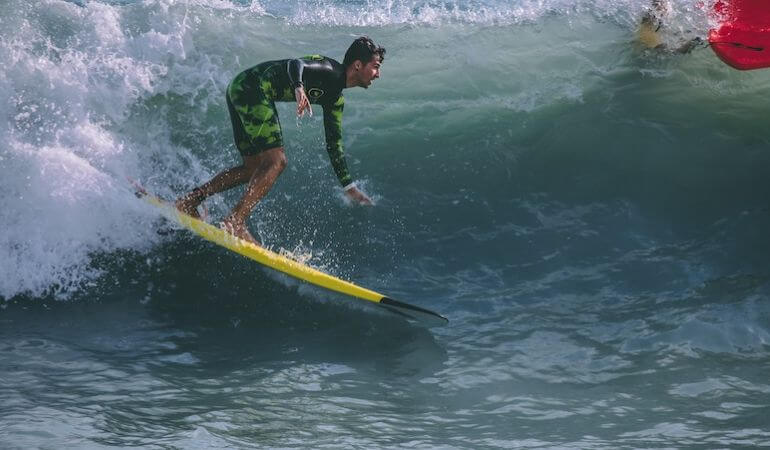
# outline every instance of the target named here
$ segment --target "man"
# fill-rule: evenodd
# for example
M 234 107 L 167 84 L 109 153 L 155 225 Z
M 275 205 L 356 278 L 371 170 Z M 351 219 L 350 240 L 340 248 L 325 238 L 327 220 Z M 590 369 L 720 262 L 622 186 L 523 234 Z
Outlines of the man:
M 651 6 L 645 13 L 642 18 L 637 34 L 638 41 L 646 48 L 667 51 L 668 47 L 664 42 L 661 34 L 661 30 L 664 26 L 664 19 L 668 18 L 670 9 L 669 0 L 652 0 Z M 688 53 L 698 46 L 704 44 L 703 40 L 698 37 L 681 42 L 679 47 L 672 51 L 683 55 Z
M 197 208 L 207 197 L 248 182 L 245 194 L 222 223 L 222 228 L 236 236 L 258 246 L 258 242 L 249 232 L 245 222 L 258 201 L 265 196 L 287 164 L 275 101 L 297 101 L 297 114 L 300 118 L 306 112 L 312 116 L 311 103 L 323 106 L 326 146 L 333 168 L 347 196 L 360 204 L 372 205 L 370 198 L 356 186 L 349 173 L 343 151 L 341 126 L 344 102 L 342 89 L 356 87 L 368 88 L 374 79 L 378 78 L 386 50 L 367 37 L 360 37 L 353 42 L 346 53 L 342 64 L 332 59 L 318 55 L 307 56 L 303 58 L 263 62 L 238 74 L 228 86 L 226 100 L 232 124 L 235 142 L 243 161 L 241 165 L 221 172 L 208 182 L 179 198 L 175 204 L 179 210 L 194 217 L 199 217 Z

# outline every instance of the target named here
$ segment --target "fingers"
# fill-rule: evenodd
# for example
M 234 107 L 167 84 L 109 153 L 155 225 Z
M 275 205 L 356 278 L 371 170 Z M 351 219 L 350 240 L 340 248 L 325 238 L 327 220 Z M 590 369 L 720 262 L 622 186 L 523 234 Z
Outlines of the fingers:
M 298 99 L 297 114 L 300 118 L 301 117 L 303 116 L 305 111 L 307 111 L 308 115 L 312 117 L 312 109 L 309 102 L 306 97 L 303 98 L 299 100 Z
M 359 204 L 363 206 L 373 206 L 373 202 L 368 198 L 364 198 L 359 200 Z
M 373 202 L 368 196 L 358 189 L 351 189 L 350 191 L 346 192 L 349 197 L 357 203 L 361 205 L 372 206 Z
M 359 190 L 359 194 L 357 197 L 359 204 L 364 205 L 372 205 L 372 201 L 371 200 L 367 195 L 360 191 Z
M 301 118 L 306 110 L 312 118 L 312 109 L 303 88 L 299 87 L 295 91 L 295 96 L 297 100 L 297 116 Z

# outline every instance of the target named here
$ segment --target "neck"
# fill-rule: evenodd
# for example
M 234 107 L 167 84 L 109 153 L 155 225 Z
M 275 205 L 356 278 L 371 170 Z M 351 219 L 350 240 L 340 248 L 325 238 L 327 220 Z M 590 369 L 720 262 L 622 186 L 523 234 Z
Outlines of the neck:
M 354 77 L 355 69 L 352 64 L 346 68 L 345 77 L 346 79 L 345 84 L 345 88 L 349 88 L 357 86 L 357 84 Z

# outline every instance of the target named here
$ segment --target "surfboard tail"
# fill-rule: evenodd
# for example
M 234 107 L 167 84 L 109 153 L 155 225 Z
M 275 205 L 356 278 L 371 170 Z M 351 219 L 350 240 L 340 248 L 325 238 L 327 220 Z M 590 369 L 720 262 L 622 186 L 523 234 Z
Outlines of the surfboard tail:
M 397 314 L 409 320 L 415 321 L 427 327 L 445 326 L 448 322 L 447 318 L 433 311 L 403 302 L 388 297 L 384 297 L 377 303 L 379 304 L 392 312 Z

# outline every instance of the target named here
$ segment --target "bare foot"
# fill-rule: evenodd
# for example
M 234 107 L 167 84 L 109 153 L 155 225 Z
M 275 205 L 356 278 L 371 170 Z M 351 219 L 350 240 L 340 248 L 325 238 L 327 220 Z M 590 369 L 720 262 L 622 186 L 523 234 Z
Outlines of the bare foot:
M 175 207 L 181 212 L 197 219 L 201 218 L 197 209 L 204 199 L 197 189 L 184 195 L 175 201 Z
M 252 244 L 257 246 L 261 246 L 260 242 L 253 237 L 244 223 L 235 221 L 230 215 L 220 223 L 220 228 L 232 235 L 248 242 Z

